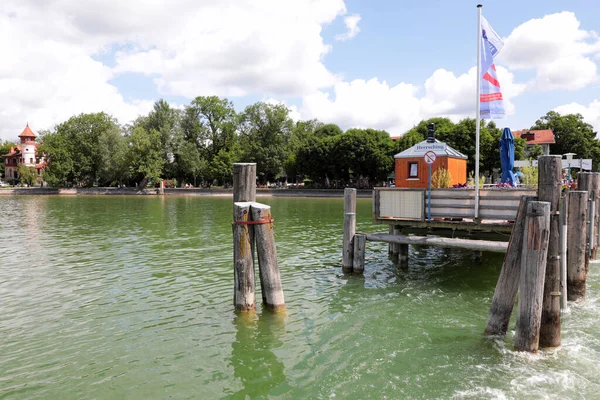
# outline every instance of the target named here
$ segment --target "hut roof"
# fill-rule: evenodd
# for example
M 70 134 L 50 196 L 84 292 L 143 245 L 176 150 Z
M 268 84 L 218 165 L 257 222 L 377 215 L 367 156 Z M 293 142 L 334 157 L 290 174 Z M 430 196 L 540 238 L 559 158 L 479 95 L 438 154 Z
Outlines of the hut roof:
M 394 156 L 395 159 L 402 158 L 407 158 L 422 157 L 428 151 L 434 151 L 437 157 L 447 157 L 463 159 L 468 159 L 468 157 L 449 146 L 445 143 L 441 142 L 436 139 L 434 143 L 423 141 L 415 145 L 414 146 L 399 153 Z

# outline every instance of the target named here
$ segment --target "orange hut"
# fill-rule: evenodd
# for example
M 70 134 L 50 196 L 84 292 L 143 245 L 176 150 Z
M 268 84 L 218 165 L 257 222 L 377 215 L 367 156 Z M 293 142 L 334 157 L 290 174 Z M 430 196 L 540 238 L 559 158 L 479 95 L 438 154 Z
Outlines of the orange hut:
M 450 172 L 451 178 L 451 185 L 466 183 L 467 179 L 467 161 L 468 157 L 444 143 L 433 138 L 430 138 L 394 156 L 395 162 L 395 186 L 399 188 L 427 188 L 428 184 L 428 166 L 424 158 L 425 154 L 431 151 L 435 153 L 435 160 L 432 165 L 432 176 L 439 168 L 445 168 Z

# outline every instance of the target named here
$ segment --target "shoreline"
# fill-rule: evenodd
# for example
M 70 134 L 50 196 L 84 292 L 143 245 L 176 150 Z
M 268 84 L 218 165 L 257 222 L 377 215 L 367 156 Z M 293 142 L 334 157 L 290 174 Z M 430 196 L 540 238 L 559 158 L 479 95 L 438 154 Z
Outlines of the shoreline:
M 111 187 L 95 188 L 34 188 L 16 188 L 0 189 L 0 196 L 41 195 L 70 196 L 108 195 L 141 196 L 147 195 L 152 196 L 158 195 L 158 189 L 153 188 L 149 189 L 139 190 L 135 188 L 115 188 Z M 344 194 L 344 189 L 265 189 L 257 188 L 256 193 L 257 197 L 283 197 L 298 198 L 302 197 L 311 198 L 343 198 Z M 187 189 L 183 188 L 169 189 L 164 189 L 164 196 L 186 196 L 233 197 L 233 189 L 225 189 L 217 188 L 213 189 L 193 188 Z M 372 198 L 372 189 L 357 189 L 357 198 Z

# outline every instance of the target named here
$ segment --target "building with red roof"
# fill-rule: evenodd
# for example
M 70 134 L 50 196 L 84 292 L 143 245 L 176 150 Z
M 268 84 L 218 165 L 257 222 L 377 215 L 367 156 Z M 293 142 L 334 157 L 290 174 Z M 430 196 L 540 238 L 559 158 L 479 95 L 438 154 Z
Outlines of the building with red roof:
M 16 146 L 11 146 L 9 153 L 3 155 L 5 167 L 5 179 L 14 181 L 19 179 L 18 169 L 19 165 L 24 165 L 30 167 L 34 167 L 40 180 L 41 180 L 41 176 L 46 164 L 42 156 L 38 156 L 36 139 L 37 137 L 27 124 L 27 125 L 23 131 L 18 137 L 20 138 L 20 144 Z
M 512 132 L 515 137 L 519 137 L 524 139 L 527 141 L 526 146 L 526 151 L 528 151 L 532 146 L 536 145 L 540 145 L 545 155 L 550 155 L 550 145 L 556 143 L 554 134 L 552 130 L 548 129 L 549 130 L 518 130 Z

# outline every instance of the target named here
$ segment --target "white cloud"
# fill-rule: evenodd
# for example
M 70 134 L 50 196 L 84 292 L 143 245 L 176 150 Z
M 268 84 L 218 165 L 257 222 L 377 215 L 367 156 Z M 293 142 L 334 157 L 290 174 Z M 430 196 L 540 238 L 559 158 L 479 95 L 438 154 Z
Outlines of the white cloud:
M 359 29 L 358 24 L 362 18 L 358 14 L 354 14 L 344 18 L 344 23 L 347 29 L 347 33 L 336 35 L 336 40 L 340 41 L 344 41 L 352 38 L 356 36 L 360 31 L 360 27 Z
M 562 105 L 553 110 L 557 112 L 562 115 L 571 114 L 575 114 L 580 113 L 583 117 L 585 122 L 591 124 L 596 132 L 600 132 L 600 101 L 596 99 L 587 106 L 582 105 L 577 103 L 573 103 Z
M 515 28 L 505 41 L 505 45 L 499 56 L 499 61 L 514 70 L 523 69 L 536 69 L 536 78 L 529 83 L 530 89 L 543 91 L 560 89 L 569 90 L 575 90 L 580 89 L 597 80 L 597 67 L 593 59 L 598 57 L 600 53 L 600 39 L 596 33 L 580 29 L 580 24 L 573 12 L 561 12 L 530 20 Z
M 345 128 L 356 127 L 384 129 L 393 134 L 400 134 L 409 129 L 420 120 L 419 106 L 419 100 L 416 96 L 418 88 L 410 84 L 402 83 L 391 87 L 384 81 L 374 78 L 367 81 L 363 80 L 354 80 L 350 82 L 341 82 L 335 85 L 333 99 L 328 93 L 320 91 L 304 97 L 301 112 L 303 118 L 317 118 L 323 121 L 336 123 Z
M 0 138 L 14 139 L 28 120 L 34 129 L 46 129 L 76 113 L 103 111 L 111 113 L 124 123 L 149 110 L 154 99 L 126 99 L 111 82 L 118 74 L 128 72 L 141 73 L 153 78 L 161 94 L 192 98 L 198 95 L 236 96 L 250 94 L 296 96 L 333 85 L 339 79 L 323 65 L 322 58 L 330 49 L 321 36 L 322 26 L 347 13 L 344 0 L 300 0 L 292 2 L 265 0 L 254 2 L 243 0 L 175 0 L 168 2 L 161 0 L 88 0 L 84 2 L 72 0 L 22 0 L 5 3 L 0 11 L 0 52 L 3 56 L 0 72 Z M 110 59 L 116 50 L 116 66 L 112 68 L 97 60 Z

